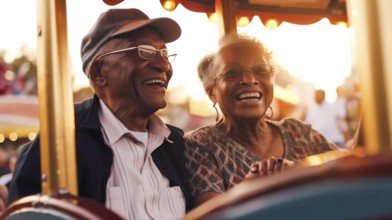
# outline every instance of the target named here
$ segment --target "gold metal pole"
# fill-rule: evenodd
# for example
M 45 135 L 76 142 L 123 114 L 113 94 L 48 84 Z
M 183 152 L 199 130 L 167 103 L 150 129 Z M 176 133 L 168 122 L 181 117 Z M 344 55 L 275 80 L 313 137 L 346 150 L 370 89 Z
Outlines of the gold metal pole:
M 38 90 L 40 113 L 40 130 L 41 154 L 42 186 L 44 194 L 53 194 L 58 192 L 58 190 L 66 190 L 77 196 L 77 183 L 75 146 L 73 97 L 72 92 L 71 78 L 69 68 L 69 59 L 66 12 L 66 0 L 37 0 L 37 17 L 38 33 L 37 56 L 37 66 Z
M 354 52 L 353 50 L 355 70 L 359 75 L 362 99 L 362 117 L 361 121 L 364 133 L 364 139 L 366 151 L 371 154 L 391 152 L 392 148 L 392 63 L 387 60 L 392 58 L 392 26 L 390 22 L 392 21 L 392 1 L 388 0 L 347 0 L 349 20 L 353 27 L 354 39 Z
M 215 10 L 217 15 L 217 19 L 220 37 L 224 36 L 224 35 L 237 32 L 236 13 L 236 0 L 215 0 Z

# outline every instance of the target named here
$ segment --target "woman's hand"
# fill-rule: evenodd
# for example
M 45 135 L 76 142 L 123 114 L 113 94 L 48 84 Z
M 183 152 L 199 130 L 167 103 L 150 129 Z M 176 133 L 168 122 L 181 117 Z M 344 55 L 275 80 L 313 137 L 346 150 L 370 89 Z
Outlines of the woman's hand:
M 249 171 L 245 177 L 246 179 L 258 177 L 262 177 L 274 175 L 274 174 L 286 169 L 294 164 L 294 162 L 284 159 L 271 157 L 271 158 L 264 160 L 258 161 L 252 164 Z

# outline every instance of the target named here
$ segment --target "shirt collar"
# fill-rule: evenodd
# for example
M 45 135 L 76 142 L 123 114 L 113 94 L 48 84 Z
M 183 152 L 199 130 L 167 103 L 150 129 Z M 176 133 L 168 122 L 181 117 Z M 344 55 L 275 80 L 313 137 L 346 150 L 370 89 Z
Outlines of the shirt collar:
M 125 134 L 133 136 L 120 120 L 115 116 L 101 99 L 99 99 L 100 103 L 100 109 L 98 113 L 101 124 L 103 129 L 107 135 L 107 139 L 110 145 L 111 145 L 118 141 Z M 160 117 L 155 114 L 153 114 L 150 118 L 147 125 L 147 129 L 149 136 L 153 135 L 157 137 L 162 137 L 166 139 L 170 136 L 170 130 L 160 118 Z

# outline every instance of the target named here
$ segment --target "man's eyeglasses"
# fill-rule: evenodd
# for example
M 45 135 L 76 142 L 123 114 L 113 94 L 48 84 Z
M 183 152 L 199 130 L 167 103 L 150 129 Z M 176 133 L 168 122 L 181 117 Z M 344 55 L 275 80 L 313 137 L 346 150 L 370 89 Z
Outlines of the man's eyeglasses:
M 229 69 L 225 71 L 225 70 L 220 74 L 215 77 L 215 80 L 222 78 L 224 80 L 229 81 L 233 81 L 242 80 L 246 72 L 248 72 L 252 73 L 255 78 L 262 78 L 269 77 L 273 76 L 273 70 L 271 66 L 269 65 L 258 65 L 249 69 L 245 69 L 241 67 L 234 67 Z
M 162 56 L 169 61 L 168 62 L 172 63 L 174 62 L 177 55 L 178 54 L 174 54 L 168 55 L 168 51 L 166 48 L 162 49 L 159 50 L 152 46 L 148 45 L 139 45 L 139 46 L 122 49 L 109 52 L 101 54 L 95 59 L 98 60 L 103 57 L 108 55 L 136 50 L 137 49 L 139 57 L 146 60 L 153 60 L 158 51 L 159 52 L 161 56 Z

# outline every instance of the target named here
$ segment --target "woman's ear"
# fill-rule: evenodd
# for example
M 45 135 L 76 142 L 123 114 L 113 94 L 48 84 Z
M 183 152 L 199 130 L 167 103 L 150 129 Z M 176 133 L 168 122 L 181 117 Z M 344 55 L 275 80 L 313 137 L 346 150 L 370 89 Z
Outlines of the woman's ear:
M 207 90 L 207 94 L 208 94 L 210 100 L 214 103 L 218 102 L 216 101 L 215 90 L 214 88 L 211 88 Z

